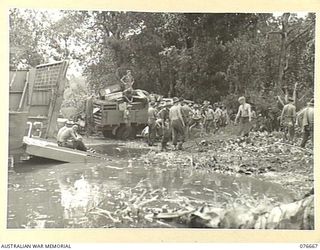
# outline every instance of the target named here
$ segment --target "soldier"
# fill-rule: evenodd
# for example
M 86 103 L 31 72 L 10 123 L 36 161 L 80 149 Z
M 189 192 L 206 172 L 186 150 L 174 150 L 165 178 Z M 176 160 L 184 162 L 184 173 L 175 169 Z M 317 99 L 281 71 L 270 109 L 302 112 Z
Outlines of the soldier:
M 183 119 L 181 110 L 181 106 L 177 97 L 173 97 L 173 105 L 170 109 L 169 114 L 170 123 L 172 130 L 173 143 L 175 151 L 177 149 L 182 150 L 182 146 L 185 139 L 185 129 L 184 131 L 185 124 Z
M 205 100 L 203 103 L 203 110 L 206 110 L 209 105 L 210 105 L 210 101 Z
M 192 111 L 190 107 L 188 105 L 182 97 L 179 101 L 180 101 L 181 105 L 181 109 L 182 117 L 186 126 L 185 127 L 185 137 L 188 138 L 189 136 L 189 126 L 188 126 L 190 123 L 190 117 L 192 113 Z
M 235 123 L 237 123 L 239 118 L 240 118 L 240 124 L 239 135 L 242 136 L 247 136 L 249 132 L 250 128 L 251 116 L 251 108 L 250 104 L 246 103 L 246 100 L 244 96 L 243 96 L 238 99 L 239 104 L 238 112 L 235 119 Z
M 252 120 L 252 129 L 253 131 L 257 131 L 257 118 L 256 109 L 253 105 L 252 108 L 251 112 Z
M 221 127 L 222 123 L 222 118 L 223 114 L 222 110 L 218 104 L 217 103 L 216 108 L 214 112 L 214 120 L 215 128 L 215 132 Z
M 201 117 L 202 119 L 201 111 L 198 104 L 195 104 L 194 107 L 193 114 L 191 118 L 191 121 L 189 129 L 189 133 L 191 133 L 193 127 L 194 128 L 196 126 L 201 125 Z
M 157 112 L 155 106 L 155 102 L 150 102 L 148 112 L 148 125 L 149 129 L 148 136 L 148 145 L 151 146 L 155 143 L 154 142 L 156 135 L 156 128 Z
M 204 111 L 205 115 L 204 125 L 206 133 L 210 133 L 211 129 L 212 125 L 213 127 L 214 121 L 214 112 L 211 105 L 209 105 L 207 109 Z
M 230 120 L 227 108 L 225 107 L 227 106 L 222 106 L 222 112 L 223 126 L 225 126 L 229 124 L 230 122 Z
M 163 151 L 167 150 L 167 144 L 171 137 L 171 132 L 169 124 L 169 114 L 170 108 L 169 110 L 170 105 L 169 103 L 165 103 L 162 105 L 162 109 L 159 111 L 158 115 L 161 120 L 162 135 L 161 144 L 161 151 Z
M 73 125 L 71 128 L 66 126 L 61 128 L 58 132 L 57 137 L 57 142 L 58 146 L 70 148 L 79 150 L 83 151 L 87 151 L 87 147 L 84 144 L 82 140 L 82 137 L 77 133 L 78 129 L 78 125 Z
M 131 70 L 127 70 L 126 75 L 124 75 L 121 79 L 122 84 L 123 82 L 124 87 L 124 91 L 129 89 L 133 89 L 134 78 L 133 77 L 131 73 Z
M 283 108 L 280 119 L 280 123 L 284 128 L 284 138 L 285 140 L 289 140 L 290 143 L 293 143 L 294 137 L 294 128 L 296 117 L 296 107 L 294 106 L 294 102 L 293 98 L 288 97 L 288 104 L 286 104 Z
M 121 81 L 123 85 L 123 95 L 124 99 L 126 102 L 130 102 L 132 101 L 132 97 L 134 93 L 133 87 L 134 79 L 131 73 L 131 70 L 127 70 L 127 74 L 122 77 L 121 80 Z
M 124 114 L 123 112 L 123 117 L 125 125 L 127 128 L 131 128 L 131 119 L 130 121 L 131 114 L 131 110 L 132 106 L 131 104 L 127 104 L 125 107 Z
M 312 99 L 307 105 L 307 107 L 303 110 L 301 114 L 302 118 L 302 126 L 303 138 L 300 146 L 303 148 L 304 148 L 310 137 L 311 139 L 311 143 L 313 143 L 314 127 L 314 100 Z

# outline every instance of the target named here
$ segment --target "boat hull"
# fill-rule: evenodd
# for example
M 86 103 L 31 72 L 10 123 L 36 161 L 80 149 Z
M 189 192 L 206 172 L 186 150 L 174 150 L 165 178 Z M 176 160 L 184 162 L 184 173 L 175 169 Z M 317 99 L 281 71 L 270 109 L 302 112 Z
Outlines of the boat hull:
M 28 112 L 20 112 L 10 111 L 9 114 L 9 156 L 14 158 L 18 160 L 23 153 L 24 155 L 23 138 L 26 133 L 28 114 Z

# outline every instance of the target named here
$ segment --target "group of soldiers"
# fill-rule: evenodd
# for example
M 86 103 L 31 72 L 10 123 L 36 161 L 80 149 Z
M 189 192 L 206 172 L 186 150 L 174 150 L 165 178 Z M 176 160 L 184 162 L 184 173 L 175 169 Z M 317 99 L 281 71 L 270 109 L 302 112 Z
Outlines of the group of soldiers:
M 300 147 L 304 148 L 309 139 L 313 143 L 314 116 L 314 99 L 312 99 L 307 103 L 306 107 L 297 112 L 296 111 L 295 103 L 294 98 L 288 97 L 286 102 L 283 106 L 279 119 L 277 119 L 279 124 L 280 129 L 283 133 L 283 140 L 293 145 L 294 141 L 296 128 L 300 128 L 302 133 L 302 140 L 300 144 Z M 235 123 L 240 119 L 240 127 L 239 134 L 242 136 L 247 136 L 252 129 L 256 124 L 259 117 L 256 114 L 254 109 L 253 111 L 251 105 L 247 103 L 245 97 L 240 97 L 238 100 L 240 105 L 236 116 Z
M 152 100 L 149 101 L 148 116 L 148 126 L 147 141 L 149 146 L 154 145 L 157 136 L 161 138 L 161 151 L 167 150 L 168 143 L 171 139 L 175 150 L 181 150 L 186 139 L 190 137 L 195 127 L 200 127 L 202 133 L 216 133 L 220 128 L 232 123 L 237 124 L 239 121 L 239 127 L 238 134 L 243 137 L 248 135 L 251 130 L 258 130 L 264 127 L 259 125 L 260 118 L 266 118 L 261 124 L 269 125 L 267 131 L 282 129 L 285 140 L 292 144 L 294 143 L 295 131 L 298 125 L 301 129 L 303 136 L 300 146 L 304 147 L 309 139 L 313 142 L 314 101 L 313 99 L 308 102 L 306 107 L 297 113 L 294 99 L 289 97 L 286 104 L 282 103 L 283 107 L 281 115 L 265 116 L 261 114 L 257 115 L 254 106 L 246 102 L 246 98 L 242 96 L 238 99 L 239 105 L 234 121 L 231 121 L 229 111 L 226 106 L 218 103 L 211 105 L 209 101 L 204 101 L 202 105 L 180 98 L 175 97 L 161 102 Z M 85 146 L 79 133 L 81 123 L 77 124 L 67 124 L 59 130 L 57 137 L 58 146 L 68 147 L 84 151 L 88 151 L 92 150 Z M 131 126 L 130 117 L 132 95 L 134 92 L 133 87 L 134 79 L 129 69 L 121 79 L 123 94 L 127 104 L 123 114 L 124 122 L 128 128 Z M 296 87 L 295 87 L 294 95 L 295 97 Z
M 166 101 L 159 104 L 153 101 L 149 102 L 148 115 L 148 146 L 154 145 L 157 136 L 161 136 L 161 151 L 167 150 L 167 144 L 171 139 L 175 150 L 183 150 L 183 144 L 192 132 L 192 129 L 197 126 L 207 133 L 211 133 L 212 129 L 214 133 L 224 126 L 231 123 L 227 109 L 225 106 L 217 104 L 211 105 L 209 101 L 204 101 L 203 105 L 189 102 L 181 98 L 174 97 L 171 101 Z M 279 122 L 283 132 L 285 140 L 292 144 L 294 143 L 295 132 L 297 126 L 301 128 L 302 137 L 301 148 L 305 146 L 310 138 L 313 143 L 314 115 L 314 99 L 310 100 L 305 107 L 297 113 L 293 98 L 288 98 L 287 102 L 283 107 Z M 93 150 L 85 146 L 79 133 L 79 125 L 69 121 L 59 131 L 57 135 L 57 142 L 59 146 L 92 152 Z M 247 136 L 252 129 L 257 117 L 255 111 L 246 101 L 245 97 L 240 97 L 238 101 L 240 105 L 237 112 L 234 123 L 239 123 L 239 136 Z
M 161 151 L 167 150 L 167 145 L 171 138 L 175 150 L 181 150 L 183 144 L 192 132 L 192 129 L 199 126 L 203 132 L 209 133 L 213 130 L 214 134 L 220 127 L 227 125 L 229 122 L 229 117 L 228 112 L 225 106 L 216 104 L 211 105 L 209 101 L 204 101 L 203 105 L 201 105 L 187 101 L 182 98 L 175 97 L 171 100 L 158 104 L 152 100 L 149 104 L 148 115 L 148 145 L 153 146 L 157 135 L 161 137 Z
M 301 128 L 302 135 L 302 139 L 300 147 L 304 148 L 306 144 L 309 139 L 313 142 L 314 117 L 314 99 L 312 99 L 308 102 L 306 107 L 301 110 L 297 113 L 296 110 L 295 103 L 293 98 L 288 98 L 288 103 L 284 105 L 281 115 L 280 120 L 280 124 L 283 130 L 284 134 L 284 140 L 288 141 L 289 143 L 293 144 L 295 135 L 296 127 L 297 126 Z
M 149 104 L 148 115 L 148 142 L 149 146 L 153 146 L 157 135 L 161 137 L 161 151 L 167 150 L 167 145 L 171 138 L 175 150 L 181 150 L 184 142 L 192 133 L 192 129 L 197 126 L 207 133 L 216 133 L 220 128 L 232 123 L 236 124 L 239 123 L 238 135 L 242 137 L 248 136 L 249 132 L 256 128 L 258 117 L 254 107 L 246 102 L 246 98 L 242 96 L 238 99 L 239 107 L 234 121 L 230 120 L 229 112 L 225 106 L 217 104 L 211 105 L 209 101 L 204 101 L 203 105 L 199 105 L 195 103 L 191 103 L 181 98 L 174 97 L 172 102 L 166 102 L 159 105 L 155 102 L 151 101 Z M 292 144 L 294 143 L 295 132 L 297 127 L 301 127 L 302 136 L 302 140 L 299 146 L 304 148 L 309 139 L 313 143 L 314 111 L 314 99 L 310 100 L 305 108 L 297 112 L 294 103 L 294 99 L 289 97 L 287 102 L 283 107 L 281 114 L 278 121 L 284 136 L 284 140 Z

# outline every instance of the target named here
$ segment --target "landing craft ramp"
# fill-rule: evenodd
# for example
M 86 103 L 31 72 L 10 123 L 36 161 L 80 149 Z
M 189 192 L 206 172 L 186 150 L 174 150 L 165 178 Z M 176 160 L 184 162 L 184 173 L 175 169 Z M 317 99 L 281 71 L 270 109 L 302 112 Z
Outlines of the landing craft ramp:
M 24 154 L 23 141 L 23 136 L 26 135 L 26 131 L 28 127 L 27 122 L 34 125 L 31 134 L 36 133 L 38 137 L 45 138 L 55 137 L 57 129 L 57 120 L 63 96 L 63 92 L 67 81 L 66 76 L 68 65 L 68 61 L 61 61 L 52 63 L 39 65 L 29 70 L 11 70 L 9 76 L 9 159 L 14 161 L 19 161 L 20 157 Z
M 26 153 L 30 155 L 59 161 L 63 162 L 78 163 L 84 163 L 105 160 L 107 160 L 106 156 L 101 154 L 81 151 L 58 146 L 56 143 L 48 141 L 43 139 L 37 138 L 32 138 L 25 136 L 23 139 L 23 141 L 26 146 Z

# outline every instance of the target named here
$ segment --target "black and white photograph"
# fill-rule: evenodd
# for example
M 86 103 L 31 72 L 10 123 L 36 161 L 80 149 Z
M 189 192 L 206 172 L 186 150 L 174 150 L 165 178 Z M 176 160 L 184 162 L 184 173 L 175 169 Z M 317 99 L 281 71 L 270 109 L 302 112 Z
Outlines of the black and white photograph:
M 8 12 L 9 45 L 9 93 L 8 128 L 8 171 L 6 217 L 6 229 L 83 228 L 182 228 L 279 230 L 315 230 L 314 198 L 314 140 L 315 26 L 316 14 L 311 12 L 153 12 L 133 11 L 36 9 L 10 8 Z

